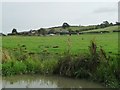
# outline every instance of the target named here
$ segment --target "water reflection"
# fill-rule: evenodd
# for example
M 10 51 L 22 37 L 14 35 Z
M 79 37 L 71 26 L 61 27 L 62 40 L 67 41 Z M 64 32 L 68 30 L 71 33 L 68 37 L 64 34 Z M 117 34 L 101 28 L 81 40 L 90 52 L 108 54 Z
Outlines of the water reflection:
M 77 79 L 73 79 L 64 77 L 56 76 L 50 76 L 34 75 L 21 75 L 19 76 L 3 77 L 3 81 L 2 86 L 4 88 L 105 88 L 102 85 L 88 81 L 84 80 Z

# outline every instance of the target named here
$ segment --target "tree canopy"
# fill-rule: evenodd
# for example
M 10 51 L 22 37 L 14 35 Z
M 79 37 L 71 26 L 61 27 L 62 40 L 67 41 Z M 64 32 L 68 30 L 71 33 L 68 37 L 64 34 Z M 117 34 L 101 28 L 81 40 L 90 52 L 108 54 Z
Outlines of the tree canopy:
M 62 28 L 64 28 L 64 29 L 70 26 L 69 24 L 65 22 L 64 24 L 63 22 Z
M 13 28 L 12 33 L 13 34 L 17 34 L 17 29 Z

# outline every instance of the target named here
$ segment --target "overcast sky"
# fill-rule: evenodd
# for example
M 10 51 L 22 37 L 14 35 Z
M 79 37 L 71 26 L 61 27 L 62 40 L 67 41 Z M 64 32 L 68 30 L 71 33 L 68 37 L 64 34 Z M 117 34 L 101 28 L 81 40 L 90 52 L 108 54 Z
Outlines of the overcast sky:
M 19 31 L 27 31 L 31 29 L 37 29 L 43 27 L 48 27 L 62 25 L 63 22 L 66 22 L 70 24 L 71 25 L 86 25 L 99 24 L 103 21 L 107 20 L 107 21 L 115 23 L 117 20 L 118 22 L 118 3 L 116 2 L 3 2 L 2 5 L 2 31 L 3 33 L 7 33 L 11 32 L 13 28 L 15 28 Z

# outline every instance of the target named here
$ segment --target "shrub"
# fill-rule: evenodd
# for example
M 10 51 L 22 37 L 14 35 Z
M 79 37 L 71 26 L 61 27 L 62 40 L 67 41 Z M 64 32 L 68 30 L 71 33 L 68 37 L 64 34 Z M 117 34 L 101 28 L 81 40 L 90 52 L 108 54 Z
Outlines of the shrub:
M 2 65 L 2 74 L 6 76 L 9 75 L 7 76 L 15 74 L 13 68 L 12 69 L 14 62 L 13 61 L 9 61 L 5 63 Z
M 41 69 L 41 67 L 40 69 L 41 65 L 40 61 L 36 60 L 28 59 L 25 61 L 24 62 L 26 66 L 26 73 L 40 73 Z
M 12 67 L 16 75 L 17 74 L 22 74 L 26 72 L 26 66 L 23 62 L 17 61 L 15 61 L 13 67 Z
M 24 63 L 17 61 L 16 61 L 11 60 L 7 62 L 2 65 L 2 74 L 6 76 L 12 75 L 25 73 L 26 69 L 26 67 Z

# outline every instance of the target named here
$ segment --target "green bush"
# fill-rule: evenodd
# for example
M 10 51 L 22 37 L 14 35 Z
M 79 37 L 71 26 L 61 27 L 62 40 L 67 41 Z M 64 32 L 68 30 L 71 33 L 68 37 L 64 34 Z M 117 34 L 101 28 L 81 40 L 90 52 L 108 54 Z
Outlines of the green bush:
M 26 66 L 23 62 L 17 61 L 15 61 L 13 67 L 11 68 L 13 68 L 15 73 L 18 74 L 22 74 L 26 72 Z
M 103 83 L 108 87 L 112 87 L 113 88 L 118 87 L 116 88 L 120 87 L 118 82 L 119 82 L 116 77 L 114 73 L 115 69 L 117 65 L 117 63 L 115 63 L 115 59 L 113 62 L 109 61 L 106 62 L 102 61 L 101 62 L 96 71 L 95 75 L 95 79 L 100 82 Z
M 14 62 L 13 61 L 9 61 L 5 63 L 2 65 L 2 74 L 6 76 L 9 75 L 7 76 L 15 74 L 14 71 L 13 66 Z
M 2 74 L 6 76 L 7 74 L 7 76 L 12 75 L 25 73 L 26 69 L 26 67 L 24 63 L 17 61 L 16 61 L 10 60 L 12 61 L 8 61 L 2 65 Z
M 36 60 L 29 59 L 25 61 L 24 62 L 26 66 L 26 73 L 40 73 L 41 69 L 41 65 L 40 61 Z

